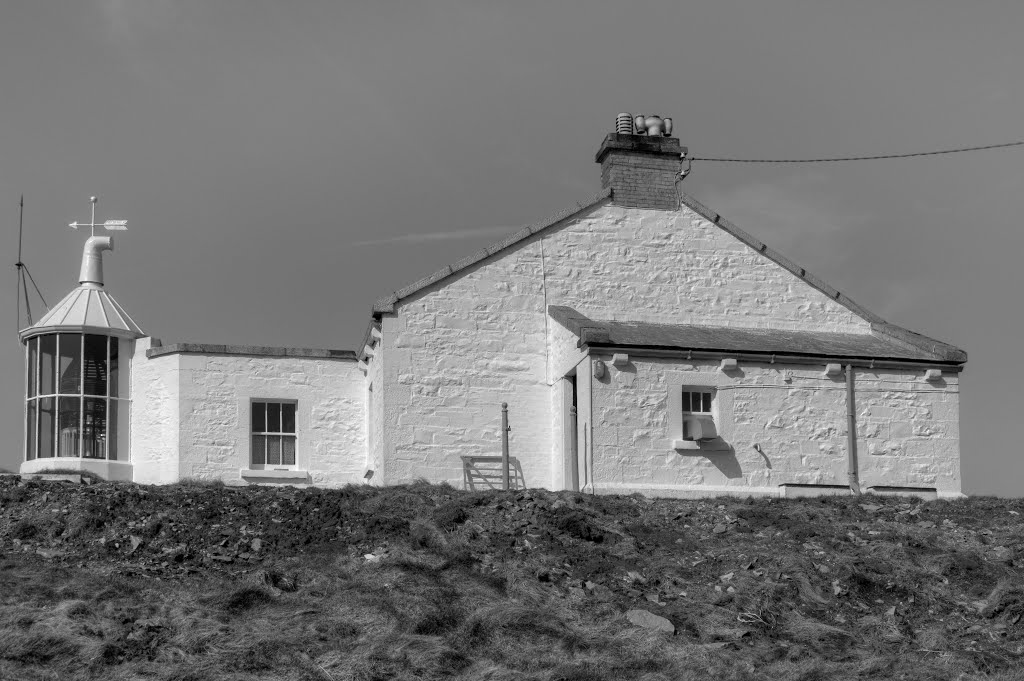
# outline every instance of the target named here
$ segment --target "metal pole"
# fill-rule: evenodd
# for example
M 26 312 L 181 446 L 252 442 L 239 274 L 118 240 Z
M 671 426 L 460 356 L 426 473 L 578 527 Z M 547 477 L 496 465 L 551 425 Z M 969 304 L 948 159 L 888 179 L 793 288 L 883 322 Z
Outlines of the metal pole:
M 578 415 L 576 406 L 570 407 L 570 450 L 571 454 L 570 459 L 570 489 L 573 491 L 579 491 L 579 463 L 578 440 Z
M 509 438 L 508 434 L 510 429 L 508 423 L 508 403 L 503 401 L 501 415 L 502 447 L 502 470 L 503 490 L 509 490 L 510 486 L 509 445 Z
M 855 395 L 853 365 L 849 364 L 846 366 L 847 398 L 848 442 L 848 479 L 851 491 L 855 495 L 860 495 L 861 493 L 858 477 L 856 420 Z

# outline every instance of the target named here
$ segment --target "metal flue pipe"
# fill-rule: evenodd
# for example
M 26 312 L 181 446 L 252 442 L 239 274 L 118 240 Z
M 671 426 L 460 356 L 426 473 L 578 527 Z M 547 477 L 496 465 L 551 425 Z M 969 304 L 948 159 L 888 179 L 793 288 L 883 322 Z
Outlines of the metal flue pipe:
M 95 284 L 99 286 L 103 286 L 102 251 L 113 251 L 113 238 L 109 236 L 91 236 L 86 241 L 84 245 L 80 275 L 80 284 Z

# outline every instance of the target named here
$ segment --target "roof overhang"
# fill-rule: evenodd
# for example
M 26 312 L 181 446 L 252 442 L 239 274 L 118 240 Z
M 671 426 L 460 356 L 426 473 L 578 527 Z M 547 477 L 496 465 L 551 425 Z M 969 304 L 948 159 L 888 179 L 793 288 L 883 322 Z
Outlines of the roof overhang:
M 960 370 L 967 356 L 947 351 L 945 344 L 923 348 L 905 339 L 899 339 L 873 328 L 871 333 L 841 333 L 762 328 L 748 328 L 594 320 L 566 306 L 549 306 L 549 314 L 557 322 L 578 337 L 578 347 L 611 352 L 617 350 L 648 356 L 703 358 L 731 356 L 770 362 L 836 362 L 872 366 L 928 366 Z

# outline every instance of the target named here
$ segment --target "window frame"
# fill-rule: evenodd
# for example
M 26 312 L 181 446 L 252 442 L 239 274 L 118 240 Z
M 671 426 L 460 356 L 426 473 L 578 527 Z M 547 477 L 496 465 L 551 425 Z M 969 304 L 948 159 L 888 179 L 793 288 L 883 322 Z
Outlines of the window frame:
M 724 439 L 721 397 L 721 391 L 719 385 L 700 383 L 687 383 L 669 385 L 668 407 L 670 411 L 668 420 L 670 428 L 669 436 L 671 447 L 676 450 L 722 451 L 730 449 Z M 685 438 L 687 417 L 692 415 L 709 417 L 715 427 L 717 433 L 716 437 L 701 440 Z M 704 409 L 703 398 L 700 411 L 696 411 L 691 408 L 692 398 L 684 409 L 684 395 L 689 395 L 695 393 L 709 396 L 710 403 L 708 411 Z
M 682 386 L 680 391 L 681 405 L 680 411 L 682 428 L 681 439 L 686 442 L 700 443 L 702 441 L 687 435 L 688 416 L 700 416 L 709 417 L 718 431 L 718 423 L 715 417 L 715 402 L 716 390 L 709 387 L 698 388 L 691 386 Z M 693 399 L 694 395 L 700 395 L 698 409 L 693 409 Z
M 249 408 L 247 432 L 249 445 L 248 450 L 248 470 L 277 470 L 288 471 L 299 470 L 299 410 L 298 399 L 267 397 L 254 397 L 249 399 Z M 283 462 L 285 449 L 284 442 L 286 437 L 290 437 L 292 442 L 292 463 L 268 463 L 266 455 L 268 449 L 264 448 L 263 463 L 256 463 L 255 456 L 257 449 L 255 444 L 257 437 L 269 438 L 276 436 L 281 438 L 280 458 Z M 264 420 L 264 431 L 258 431 L 254 430 L 254 419 L 256 411 L 256 405 L 271 405 L 279 405 L 282 409 L 278 418 L 279 424 L 277 431 L 269 430 L 265 411 Z M 291 405 L 294 409 L 292 419 L 292 432 L 284 431 L 284 405 Z

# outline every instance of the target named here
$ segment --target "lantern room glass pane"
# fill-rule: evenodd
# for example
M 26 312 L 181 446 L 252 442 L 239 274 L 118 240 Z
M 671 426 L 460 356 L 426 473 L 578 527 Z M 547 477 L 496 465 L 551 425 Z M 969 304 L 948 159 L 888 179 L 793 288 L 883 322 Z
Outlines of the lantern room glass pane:
M 85 334 L 84 339 L 84 395 L 106 396 L 108 380 L 107 371 L 107 347 L 108 337 L 94 334 Z
M 55 381 L 56 353 L 57 338 L 56 334 L 50 334 L 39 337 L 40 371 L 39 394 L 52 394 L 56 393 L 56 385 Z
M 119 371 L 118 362 L 119 339 L 111 336 L 110 340 L 108 374 L 109 395 L 112 397 L 118 397 L 118 392 Z M 111 442 L 117 438 L 111 437 Z M 111 433 L 115 432 L 112 428 Z
M 86 397 L 84 401 L 83 424 L 83 443 L 82 456 L 86 458 L 106 459 L 107 420 L 106 398 Z
M 60 396 L 58 406 L 58 457 L 78 457 L 80 451 L 81 431 L 81 397 Z
M 45 397 L 38 400 L 39 405 L 38 414 L 38 458 L 49 458 L 55 456 L 55 444 L 54 440 L 55 422 L 55 398 L 51 397 Z
M 121 403 L 114 398 L 109 401 L 109 410 L 107 416 L 108 423 L 107 440 L 107 456 L 108 460 L 117 460 L 118 424 L 118 413 L 121 408 Z M 116 347 L 116 338 L 113 343 Z
M 82 338 L 81 334 L 59 334 L 58 350 L 59 354 L 59 394 L 72 393 L 76 394 L 81 392 L 81 352 Z
M 34 459 L 36 455 L 35 451 L 38 429 L 38 425 L 36 417 L 37 408 L 37 404 L 35 400 L 30 400 L 27 405 L 26 451 L 26 460 Z
M 286 433 L 295 433 L 295 417 L 296 405 L 293 403 L 284 403 L 281 405 L 282 413 L 282 425 L 281 432 Z
M 28 341 L 27 379 L 27 396 L 30 398 L 36 396 L 37 376 L 38 342 L 38 338 L 33 338 Z

